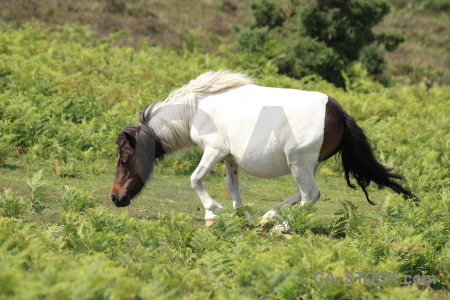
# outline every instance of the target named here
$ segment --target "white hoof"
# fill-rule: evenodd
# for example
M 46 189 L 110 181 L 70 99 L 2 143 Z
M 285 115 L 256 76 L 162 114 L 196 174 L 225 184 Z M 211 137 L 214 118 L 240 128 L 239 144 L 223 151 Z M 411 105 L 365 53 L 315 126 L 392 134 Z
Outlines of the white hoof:
M 282 234 L 286 234 L 290 232 L 291 230 L 291 228 L 287 221 L 285 221 L 281 224 L 278 224 L 274 226 L 271 230 L 271 232 L 276 232 Z
M 282 234 L 286 234 L 290 232 L 291 228 L 288 222 L 283 220 L 283 219 L 276 211 L 272 210 L 264 214 L 259 225 L 262 226 L 266 226 L 270 223 L 275 224 L 269 231 L 274 232 Z
M 269 222 L 283 222 L 283 220 L 281 216 L 275 211 L 273 210 L 271 210 L 264 214 L 260 222 L 260 225 L 265 224 Z

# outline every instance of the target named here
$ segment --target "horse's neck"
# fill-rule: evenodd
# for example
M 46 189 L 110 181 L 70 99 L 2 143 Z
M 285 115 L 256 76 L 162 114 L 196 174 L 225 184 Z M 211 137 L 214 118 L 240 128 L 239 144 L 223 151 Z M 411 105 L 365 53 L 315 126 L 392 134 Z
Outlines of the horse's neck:
M 194 145 L 193 141 L 191 140 L 190 133 L 192 122 L 197 110 L 198 102 L 194 99 L 187 99 L 183 101 L 171 104 L 162 104 L 165 106 L 157 109 L 159 110 L 150 118 L 149 125 L 160 139 L 164 150 L 168 153 L 174 152 L 183 148 L 189 147 Z

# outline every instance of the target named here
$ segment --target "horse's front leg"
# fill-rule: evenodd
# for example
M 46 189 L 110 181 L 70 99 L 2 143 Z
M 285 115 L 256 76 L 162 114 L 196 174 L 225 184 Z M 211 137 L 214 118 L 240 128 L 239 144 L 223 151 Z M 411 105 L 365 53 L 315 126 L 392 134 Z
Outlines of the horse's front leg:
M 226 171 L 227 181 L 230 193 L 233 203 L 233 208 L 236 209 L 244 205 L 243 204 L 240 194 L 239 189 L 238 171 L 238 167 L 236 163 L 233 159 L 229 158 L 227 158 L 226 160 L 225 158 Z M 251 219 L 250 215 L 245 209 L 243 212 L 248 221 L 249 220 Z
M 218 212 L 222 209 L 222 205 L 212 199 L 203 187 L 202 181 L 205 176 L 209 173 L 215 164 L 224 158 L 227 154 L 217 149 L 211 148 L 206 148 L 204 152 L 201 160 L 198 166 L 191 176 L 191 186 L 196 192 L 202 202 L 203 206 L 205 210 L 205 218 L 206 226 L 210 226 L 214 224 L 214 220 Z

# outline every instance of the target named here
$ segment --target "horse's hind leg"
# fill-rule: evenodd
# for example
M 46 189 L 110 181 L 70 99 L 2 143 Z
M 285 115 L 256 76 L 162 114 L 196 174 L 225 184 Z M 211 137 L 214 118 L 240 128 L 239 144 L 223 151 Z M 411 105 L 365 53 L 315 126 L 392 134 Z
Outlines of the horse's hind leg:
M 262 222 L 266 222 L 269 219 L 275 219 L 283 223 L 276 226 L 274 229 L 280 232 L 288 232 L 290 228 L 287 222 L 283 222 L 283 220 L 275 210 L 285 204 L 293 205 L 301 200 L 301 206 L 302 206 L 309 202 L 313 204 L 320 198 L 320 192 L 317 186 L 315 177 L 319 164 L 317 161 L 317 155 L 310 154 L 312 155 L 301 155 L 290 160 L 288 157 L 289 166 L 292 174 L 299 188 L 297 193 L 284 201 L 276 205 L 262 217 Z
M 290 197 L 282 202 L 274 206 L 271 210 L 273 210 L 273 211 L 286 204 L 290 205 L 294 205 L 295 204 L 301 200 L 301 194 L 299 189 L 295 194 Z
M 276 205 L 270 210 L 264 214 L 261 220 L 260 224 L 264 224 L 268 222 L 270 220 L 274 220 L 281 224 L 276 225 L 273 229 L 281 233 L 286 233 L 290 231 L 290 229 L 289 225 L 285 220 L 284 222 L 282 218 L 276 211 L 276 209 L 286 204 L 290 205 L 294 205 L 295 204 L 301 200 L 301 194 L 299 189 L 295 194 L 290 197 L 282 202 Z
M 320 192 L 317 185 L 316 180 L 316 174 L 319 164 L 317 160 L 317 155 L 313 154 L 308 155 L 303 155 L 298 159 L 289 162 L 289 166 L 292 174 L 295 180 L 298 185 L 301 196 L 301 206 L 302 206 L 309 202 L 309 203 L 314 204 L 318 200 L 320 196 Z
M 219 150 L 212 148 L 206 148 L 199 164 L 191 176 L 191 185 L 201 200 L 205 211 L 205 216 L 206 226 L 214 225 L 214 219 L 217 213 L 222 209 L 222 205 L 212 199 L 203 187 L 202 181 L 204 177 L 208 174 L 216 163 L 223 159 L 226 154 L 221 153 Z
M 236 163 L 233 159 L 229 158 L 228 157 L 225 161 L 226 169 L 227 181 L 231 197 L 232 197 L 233 204 L 233 208 L 236 209 L 242 206 L 243 204 L 240 194 L 239 190 L 238 171 L 238 167 Z M 243 213 L 249 221 L 250 217 L 250 216 L 248 212 L 244 210 Z

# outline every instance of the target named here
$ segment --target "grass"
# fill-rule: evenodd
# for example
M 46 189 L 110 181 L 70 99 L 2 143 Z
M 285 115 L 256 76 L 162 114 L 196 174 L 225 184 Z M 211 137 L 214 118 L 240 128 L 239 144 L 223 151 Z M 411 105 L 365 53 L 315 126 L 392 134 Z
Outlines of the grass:
M 107 172 L 97 175 L 82 175 L 74 178 L 57 176 L 47 164 L 32 164 L 26 163 L 26 159 L 19 159 L 13 164 L 0 167 L 0 191 L 9 187 L 25 198 L 30 195 L 25 184 L 27 179 L 39 170 L 44 169 L 43 182 L 46 187 L 46 192 L 49 196 L 45 204 L 47 208 L 40 214 L 33 214 L 33 221 L 39 224 L 44 224 L 57 222 L 59 210 L 58 202 L 64 193 L 64 186 L 79 188 L 91 193 L 96 205 L 101 205 L 112 211 L 117 210 L 125 210 L 133 217 L 145 219 L 157 219 L 159 214 L 169 214 L 175 212 L 182 212 L 193 218 L 199 227 L 204 224 L 204 210 L 199 199 L 190 186 L 190 177 L 186 175 L 166 175 L 156 171 L 141 193 L 134 199 L 129 207 L 123 208 L 117 208 L 112 204 L 109 193 L 114 176 L 115 162 L 104 162 Z M 293 194 L 297 188 L 291 176 L 287 176 L 271 179 L 262 179 L 240 172 L 240 189 L 244 204 L 249 206 L 252 216 L 257 219 L 272 207 Z M 361 190 L 355 191 L 347 187 L 343 176 L 326 174 L 327 169 L 325 164 L 323 173 L 319 171 L 318 182 L 321 193 L 321 199 L 316 203 L 318 220 L 322 216 L 331 215 L 341 208 L 340 201 L 349 200 L 359 207 L 361 211 L 377 213 L 381 207 L 368 204 Z M 232 212 L 232 202 L 228 190 L 226 179 L 223 175 L 210 175 L 205 178 L 205 186 L 212 197 L 223 205 L 225 212 Z M 385 190 L 373 190 L 371 194 L 373 199 L 381 204 L 386 194 L 392 192 Z
M 103 161 L 106 172 L 93 176 L 82 173 L 74 178 L 56 176 L 52 168 L 44 163 L 29 163 L 25 154 L 11 164 L 0 167 L 0 189 L 10 188 L 26 199 L 30 196 L 24 182 L 40 169 L 44 169 L 43 182 L 48 196 L 44 213 L 31 213 L 31 219 L 0 218 L 0 238 L 2 255 L 0 259 L 1 281 L 0 297 L 15 299 L 54 298 L 66 299 L 77 298 L 191 298 L 198 299 L 263 298 L 286 299 L 303 295 L 307 298 L 318 299 L 330 297 L 356 299 L 387 296 L 391 299 L 447 297 L 449 293 L 444 286 L 447 270 L 443 246 L 447 239 L 444 223 L 447 217 L 444 205 L 438 214 L 436 208 L 427 210 L 429 199 L 414 212 L 390 192 L 382 190 L 372 192 L 372 196 L 380 205 L 373 207 L 366 202 L 361 191 L 355 192 L 345 187 L 343 178 L 331 172 L 326 162 L 318 176 L 323 198 L 315 205 L 316 211 L 312 217 L 309 210 L 301 210 L 294 213 L 296 231 L 289 239 L 278 235 L 270 235 L 254 224 L 265 211 L 292 193 L 296 189 L 290 176 L 273 179 L 260 179 L 241 173 L 241 190 L 245 202 L 249 203 L 255 222 L 248 224 L 242 219 L 231 214 L 231 205 L 224 177 L 220 175 L 207 175 L 205 184 L 210 194 L 227 207 L 212 228 L 204 229 L 203 214 L 199 200 L 190 187 L 188 175 L 165 175 L 158 170 L 139 197 L 127 208 L 115 208 L 109 198 L 109 190 L 114 174 L 114 161 Z M 437 274 L 439 282 L 433 288 L 412 286 L 353 284 L 315 284 L 312 279 L 315 272 L 330 272 L 340 277 L 349 272 L 398 272 L 402 274 Z M 83 211 L 63 211 L 59 202 L 64 193 L 63 184 L 71 189 L 80 188 L 92 193 L 95 207 Z M 428 220 L 424 226 L 415 223 L 424 214 L 433 214 L 436 225 Z M 338 200 L 349 200 L 359 208 L 346 205 L 346 211 Z M 16 285 L 10 284 L 20 278 L 22 283 Z M 430 271 L 425 267 L 429 262 L 433 265 Z M 437 260 L 431 253 L 440 253 Z

